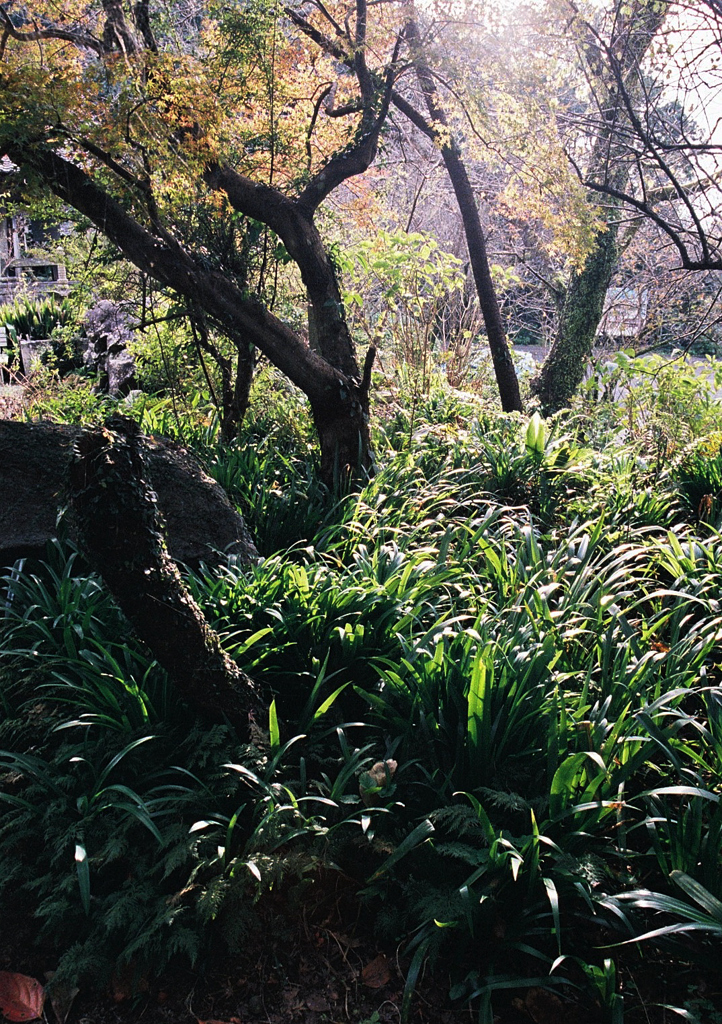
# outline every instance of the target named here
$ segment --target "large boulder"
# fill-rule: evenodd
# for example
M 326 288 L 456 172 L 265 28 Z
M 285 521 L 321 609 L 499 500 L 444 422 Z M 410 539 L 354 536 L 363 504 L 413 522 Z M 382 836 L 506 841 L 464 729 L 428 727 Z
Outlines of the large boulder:
M 35 423 L 0 420 L 0 564 L 7 565 L 19 557 L 43 554 L 47 541 L 57 535 L 58 516 L 64 505 L 65 480 L 70 449 L 81 428 L 41 422 Z M 259 556 L 242 519 L 218 484 L 204 472 L 196 459 L 182 446 L 166 439 L 148 438 L 144 440 L 144 452 L 148 466 L 150 482 L 158 497 L 158 505 L 166 524 L 166 539 L 171 557 L 176 561 L 193 566 L 202 561 L 212 565 L 220 561 L 219 552 L 233 555 L 250 564 Z M 72 538 L 72 521 L 67 525 Z

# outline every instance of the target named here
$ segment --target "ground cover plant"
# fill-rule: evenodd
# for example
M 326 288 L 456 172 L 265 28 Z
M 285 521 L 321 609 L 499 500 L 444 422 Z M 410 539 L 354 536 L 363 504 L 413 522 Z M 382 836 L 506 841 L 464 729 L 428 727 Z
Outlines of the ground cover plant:
M 334 874 L 351 885 L 363 922 L 388 952 L 398 951 L 406 984 L 393 1012 L 411 1021 L 430 977 L 443 978 L 453 1005 L 470 1006 L 479 1021 L 539 1020 L 541 1002 L 560 1020 L 622 1021 L 705 1020 L 720 1003 L 722 691 L 719 684 L 722 540 L 714 525 L 719 420 L 713 414 L 661 461 L 650 441 L 658 414 L 653 390 L 647 398 L 647 431 L 630 432 L 628 418 L 610 408 L 591 423 L 584 405 L 556 420 L 491 413 L 473 398 L 436 383 L 411 414 L 397 397 L 376 437 L 377 474 L 361 489 L 337 501 L 316 479 L 301 408 L 291 393 L 259 403 L 238 443 L 217 448 L 212 428 L 198 416 L 187 437 L 250 520 L 263 558 L 255 566 L 186 571 L 187 583 L 233 658 L 270 688 L 273 702 L 247 744 L 227 725 L 207 725 L 180 702 L 163 672 L 135 638 L 101 583 L 70 545 L 58 544 L 41 564 L 19 563 L 4 570 L 0 672 L 0 914 L 21 921 L 56 974 L 50 986 L 141 990 L 176 963 L 199 971 L 255 941 L 267 904 L 282 893 L 292 905 L 309 906 Z M 138 414 L 162 423 L 162 405 Z

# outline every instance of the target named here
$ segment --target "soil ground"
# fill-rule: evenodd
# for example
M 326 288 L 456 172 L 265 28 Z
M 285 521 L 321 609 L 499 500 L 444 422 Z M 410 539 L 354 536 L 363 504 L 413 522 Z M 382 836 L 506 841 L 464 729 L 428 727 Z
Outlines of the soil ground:
M 398 949 L 381 948 L 363 925 L 355 892 L 341 884 L 331 883 L 325 903 L 290 912 L 282 894 L 273 892 L 258 905 L 258 927 L 253 930 L 253 941 L 234 956 L 211 957 L 191 971 L 185 963 L 152 979 L 117 976 L 100 992 L 57 993 L 54 1003 L 47 998 L 44 1017 L 52 1024 L 282 1024 L 400 1024 L 409 959 Z M 698 1000 L 703 1012 L 698 1024 L 718 1024 L 722 1019 L 722 983 L 713 990 L 708 981 L 692 973 L 670 979 L 665 962 L 635 954 L 620 972 L 628 1024 L 671 1024 L 681 1018 L 660 1005 L 679 1000 L 680 992 Z M 573 987 L 555 992 L 535 984 L 497 993 L 494 1000 L 494 1024 L 607 1024 L 612 1019 L 600 1004 Z M 478 1009 L 451 1004 L 448 997 L 450 978 L 443 966 L 423 972 L 409 1007 L 409 1024 L 468 1024 L 479 1020 Z M 29 943 L 33 923 L 28 916 L 24 921 L 0 922 L 0 971 L 20 972 L 42 981 L 55 965 L 53 955 Z M 522 964 L 509 964 L 510 974 L 524 975 Z

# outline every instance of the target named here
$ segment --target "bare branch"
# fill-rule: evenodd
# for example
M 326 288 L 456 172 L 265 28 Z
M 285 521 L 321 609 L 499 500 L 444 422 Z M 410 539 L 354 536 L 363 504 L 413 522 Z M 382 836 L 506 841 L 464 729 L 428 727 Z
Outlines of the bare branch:
M 90 33 L 83 30 L 74 30 L 64 29 L 56 26 L 28 31 L 16 29 L 4 5 L 0 7 L 0 19 L 3 25 L 3 43 L 2 47 L 4 51 L 7 35 L 18 41 L 24 42 L 48 40 L 54 39 L 68 41 L 82 48 L 90 49 L 100 55 L 104 55 L 107 51 L 105 44 Z
M 309 214 L 313 213 L 324 199 L 341 183 L 351 177 L 365 172 L 373 161 L 377 151 L 380 133 L 387 117 L 392 97 L 398 59 L 403 36 L 399 35 L 396 40 L 392 57 L 385 74 L 385 83 L 378 113 L 374 112 L 377 90 L 372 81 L 371 93 L 363 96 L 363 112 L 359 138 L 346 149 L 334 155 L 309 183 L 299 196 L 298 206 Z M 358 71 L 356 59 L 354 65 Z

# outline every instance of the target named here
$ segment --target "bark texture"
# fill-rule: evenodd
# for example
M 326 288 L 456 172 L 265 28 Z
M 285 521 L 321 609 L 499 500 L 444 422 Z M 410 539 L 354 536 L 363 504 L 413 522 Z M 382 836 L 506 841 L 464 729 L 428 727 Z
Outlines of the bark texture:
M 572 275 L 563 301 L 557 334 L 551 350 L 532 386 L 534 393 L 539 397 L 544 414 L 550 414 L 568 406 L 584 378 L 595 341 L 597 329 L 603 314 L 605 298 L 616 265 L 618 254 L 617 242 L 618 224 L 610 223 L 608 229 L 597 235 L 594 248 L 583 268 Z
M 165 547 L 155 494 L 150 487 L 135 422 L 122 417 L 112 417 L 107 427 L 84 430 L 75 441 L 69 472 L 71 505 L 79 527 L 82 549 L 101 576 L 141 639 L 147 644 L 187 702 L 203 714 L 217 720 L 228 719 L 244 736 L 248 734 L 250 718 L 264 711 L 264 702 L 257 686 L 225 653 L 216 634 L 211 630 L 196 602 L 192 599 Z
M 556 337 L 550 353 L 532 387 L 547 414 L 568 406 L 587 369 L 604 308 L 604 303 L 620 252 L 619 242 L 621 203 L 615 196 L 623 193 L 636 158 L 626 144 L 628 126 L 636 120 L 635 106 L 646 95 L 642 68 L 644 57 L 664 22 L 668 9 L 666 3 L 650 4 L 635 1 L 618 8 L 608 42 L 604 42 L 599 32 L 591 23 L 579 22 L 582 38 L 581 45 L 601 115 L 585 175 L 576 168 L 584 184 L 593 191 L 600 191 L 608 196 L 605 213 L 606 229 L 598 232 L 584 267 L 572 274 L 564 299 Z

